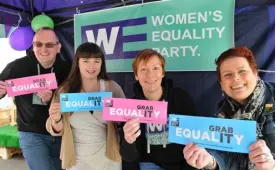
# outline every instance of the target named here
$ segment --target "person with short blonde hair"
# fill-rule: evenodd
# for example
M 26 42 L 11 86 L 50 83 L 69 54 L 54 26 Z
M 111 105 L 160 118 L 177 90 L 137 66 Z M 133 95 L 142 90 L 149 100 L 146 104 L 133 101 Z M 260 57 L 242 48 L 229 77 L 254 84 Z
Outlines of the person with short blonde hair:
M 147 124 L 139 123 L 137 119 L 133 119 L 126 122 L 123 127 L 121 138 L 120 152 L 123 159 L 123 169 L 140 170 L 193 170 L 194 168 L 187 164 L 183 156 L 182 150 L 185 146 L 168 142 L 168 126 L 166 125 L 150 124 L 152 123 Z M 135 77 L 137 81 L 134 86 L 134 99 L 158 101 L 168 101 L 168 115 L 172 113 L 186 115 L 195 115 L 195 106 L 193 100 L 185 90 L 173 86 L 172 80 L 165 78 L 165 59 L 157 52 L 151 49 L 146 49 L 139 52 L 136 56 L 133 62 L 133 69 Z

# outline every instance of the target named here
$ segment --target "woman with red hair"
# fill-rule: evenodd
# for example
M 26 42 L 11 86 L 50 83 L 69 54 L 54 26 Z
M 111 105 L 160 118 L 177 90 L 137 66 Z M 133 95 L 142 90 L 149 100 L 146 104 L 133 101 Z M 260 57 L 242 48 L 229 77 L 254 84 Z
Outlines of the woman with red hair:
M 192 143 L 186 145 L 183 151 L 185 159 L 190 165 L 199 169 L 204 168 L 204 169 L 243 170 L 273 170 L 275 167 L 275 110 L 274 106 L 275 102 L 275 91 L 274 87 L 260 79 L 258 75 L 256 62 L 252 53 L 247 47 L 239 47 L 235 48 L 232 48 L 222 53 L 216 61 L 218 77 L 225 97 L 221 103 L 216 116 L 221 118 L 247 120 L 257 121 L 257 141 L 249 147 L 249 154 L 244 154 L 209 150 L 209 152 Z
M 120 152 L 123 160 L 122 167 L 123 170 L 196 170 L 188 164 L 183 157 L 183 145 L 171 143 L 168 140 L 168 125 L 145 123 L 139 123 L 138 119 L 133 119 L 126 122 L 121 130 Z M 196 109 L 193 100 L 185 90 L 174 86 L 172 80 L 165 78 L 165 59 L 161 54 L 151 49 L 144 49 L 137 54 L 132 64 L 135 77 L 137 81 L 134 85 L 134 99 L 142 100 L 161 101 L 166 101 L 168 104 L 167 111 L 168 115 L 175 113 L 183 115 L 196 115 Z

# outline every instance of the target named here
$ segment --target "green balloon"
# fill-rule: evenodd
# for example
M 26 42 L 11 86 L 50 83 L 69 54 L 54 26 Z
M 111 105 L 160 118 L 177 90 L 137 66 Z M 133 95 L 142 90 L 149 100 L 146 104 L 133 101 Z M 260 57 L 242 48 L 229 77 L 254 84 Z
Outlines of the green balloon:
M 49 16 L 45 15 L 39 15 L 34 18 L 33 19 L 31 23 L 31 26 L 34 32 L 35 32 L 39 29 L 43 27 L 48 27 L 53 29 L 54 27 L 54 23 L 53 21 Z

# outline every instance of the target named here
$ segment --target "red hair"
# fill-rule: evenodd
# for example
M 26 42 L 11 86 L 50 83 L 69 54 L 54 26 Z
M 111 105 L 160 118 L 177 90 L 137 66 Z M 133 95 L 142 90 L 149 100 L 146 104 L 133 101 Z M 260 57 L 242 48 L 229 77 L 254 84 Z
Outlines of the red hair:
M 154 50 L 150 49 L 145 49 L 141 51 L 136 55 L 136 57 L 134 59 L 133 64 L 132 62 L 132 67 L 135 75 L 137 75 L 138 66 L 142 61 L 146 63 L 148 62 L 151 57 L 156 56 L 158 57 L 161 62 L 161 66 L 163 70 L 163 75 L 165 72 L 165 60 L 163 56 Z
M 241 57 L 246 59 L 249 64 L 249 65 L 253 72 L 257 72 L 257 66 L 255 58 L 252 52 L 246 47 L 233 47 L 235 48 L 231 48 L 226 51 L 225 51 L 215 60 L 215 64 L 217 65 L 216 69 L 217 71 L 219 80 L 221 80 L 220 69 L 221 64 L 227 59 L 235 57 Z

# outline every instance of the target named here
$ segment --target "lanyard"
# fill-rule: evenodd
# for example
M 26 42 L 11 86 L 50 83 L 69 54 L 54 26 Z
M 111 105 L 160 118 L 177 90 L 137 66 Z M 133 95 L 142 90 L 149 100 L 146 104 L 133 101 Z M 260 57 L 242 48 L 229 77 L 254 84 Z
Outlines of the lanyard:
M 37 70 L 39 76 L 40 74 L 40 67 L 38 63 L 37 65 Z M 54 67 L 51 68 L 51 73 L 53 73 Z

